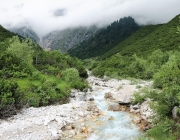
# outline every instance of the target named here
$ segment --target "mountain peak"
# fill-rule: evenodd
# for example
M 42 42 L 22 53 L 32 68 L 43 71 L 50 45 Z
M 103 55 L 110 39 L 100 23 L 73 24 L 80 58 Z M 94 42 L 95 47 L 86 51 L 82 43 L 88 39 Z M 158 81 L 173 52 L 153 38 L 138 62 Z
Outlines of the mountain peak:
M 11 31 L 24 37 L 27 38 L 29 37 L 30 38 L 36 42 L 39 43 L 40 42 L 40 38 L 38 36 L 32 28 L 28 26 L 23 26 L 25 27 L 18 28 L 14 28 L 8 29 Z

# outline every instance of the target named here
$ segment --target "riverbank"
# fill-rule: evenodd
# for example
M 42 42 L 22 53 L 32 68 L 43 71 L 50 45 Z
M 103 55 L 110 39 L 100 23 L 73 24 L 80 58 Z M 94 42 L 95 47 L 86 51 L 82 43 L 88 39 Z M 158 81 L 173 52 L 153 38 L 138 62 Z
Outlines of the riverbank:
M 99 140 L 103 138 L 104 140 L 108 138 L 110 139 L 114 139 L 113 136 L 118 137 L 117 139 L 135 139 L 139 135 L 141 131 L 146 131 L 149 127 L 150 121 L 150 117 L 152 113 L 147 101 L 146 101 L 141 105 L 127 106 L 123 106 L 119 104 L 120 102 L 126 104 L 130 104 L 130 99 L 134 92 L 138 91 L 140 88 L 147 87 L 151 87 L 152 83 L 153 82 L 149 82 L 140 80 L 135 82 L 128 80 L 119 80 L 113 79 L 107 80 L 107 78 L 103 79 L 98 78 L 91 75 L 87 80 L 91 88 L 87 93 L 87 95 L 91 95 L 94 99 L 94 103 L 98 106 L 100 113 L 96 113 L 92 118 L 87 121 L 84 120 L 77 124 L 77 122 L 75 125 L 77 129 L 71 130 L 65 130 L 67 136 L 63 139 L 67 140 L 69 135 L 75 130 L 75 135 L 70 139 L 81 139 L 89 137 L 88 140 Z M 138 126 L 133 126 L 133 123 L 137 125 Z M 111 138 L 108 137 L 111 136 Z
M 96 104 L 94 103 L 94 99 L 93 95 L 95 91 L 99 91 L 105 88 L 111 89 L 103 95 L 107 100 L 114 102 L 113 106 L 109 104 L 108 110 L 114 111 L 120 111 L 121 109 L 118 103 L 119 101 L 124 102 L 129 102 L 131 96 L 134 92 L 138 90 L 136 85 L 138 84 L 132 85 L 131 81 L 127 80 L 117 80 L 113 79 L 109 80 L 97 78 L 92 76 L 86 79 L 91 87 L 88 91 L 84 92 L 80 92 L 72 89 L 71 96 L 69 104 L 49 106 L 45 107 L 35 108 L 30 108 L 24 109 L 18 114 L 6 120 L 0 120 L 0 140 L 32 140 L 36 139 L 40 140 L 47 139 L 45 140 L 66 139 L 85 139 L 93 134 L 91 133 L 96 133 L 96 129 L 86 123 L 89 119 L 98 126 L 102 125 L 103 122 L 98 120 L 97 118 L 105 115 L 103 111 L 97 108 Z M 151 83 L 144 82 L 140 86 L 149 86 Z M 108 120 L 113 120 L 115 117 L 109 117 Z

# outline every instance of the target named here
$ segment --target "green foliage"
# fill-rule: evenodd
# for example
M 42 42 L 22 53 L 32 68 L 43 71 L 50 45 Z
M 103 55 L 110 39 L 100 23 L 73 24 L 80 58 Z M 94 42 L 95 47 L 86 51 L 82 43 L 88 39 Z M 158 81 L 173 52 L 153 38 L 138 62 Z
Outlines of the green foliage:
M 77 69 L 73 68 L 68 68 L 70 69 L 67 69 L 63 71 L 62 72 L 62 77 L 66 82 L 79 81 L 79 74 Z
M 8 44 L 9 47 L 3 51 L 0 55 L 0 77 L 11 78 L 9 77 L 14 77 L 18 78 L 26 77 L 31 74 L 32 69 L 32 65 L 30 61 L 32 61 L 32 58 L 30 58 L 30 55 L 32 51 L 26 52 L 29 48 L 28 49 L 29 45 L 28 42 L 21 43 L 21 42 L 18 37 L 14 37 L 8 42 L 9 46 Z
M 140 28 L 140 26 L 136 23 L 132 17 L 125 17 L 123 18 L 122 18 L 118 21 L 113 22 L 113 23 L 106 28 L 103 29 L 99 31 L 92 37 L 85 41 L 74 47 L 68 51 L 72 56 L 75 56 L 82 59 L 94 57 L 98 57 L 98 56 L 102 55 L 121 42 L 124 40 Z
M 135 52 L 137 56 L 146 57 L 153 52 L 158 49 L 159 49 L 163 50 L 161 51 L 178 50 L 179 40 L 180 42 L 180 36 L 176 33 L 177 29 L 177 27 L 179 24 L 178 17 L 180 16 L 177 16 L 169 22 L 163 25 L 153 25 L 156 27 L 145 26 L 144 29 L 140 30 L 132 35 L 132 36 L 125 40 L 127 42 L 118 43 L 120 44 L 113 48 L 113 49 L 106 58 L 113 54 L 117 53 L 118 51 L 121 55 L 125 55 L 132 56 Z M 141 36 L 141 34 L 145 34 L 145 36 Z M 145 32 L 147 31 L 145 30 L 151 30 L 149 31 Z M 138 38 L 136 41 L 134 40 L 137 38 Z M 128 43 L 129 41 L 129 45 Z
M 81 90 L 81 91 L 86 88 L 87 88 L 88 83 L 84 80 L 80 81 L 74 81 L 71 83 L 71 87 L 77 89 Z
M 16 82 L 11 81 L 3 79 L 0 79 L 0 118 L 3 117 L 4 117 L 14 114 L 16 110 L 15 111 L 16 107 L 20 107 L 21 105 L 21 103 L 20 98 L 24 95 L 20 94 L 19 88 Z
M 133 98 L 131 99 L 131 103 L 134 104 L 140 103 L 140 104 L 146 100 L 148 98 L 152 98 L 154 94 L 153 94 L 155 91 L 146 87 L 145 87 L 143 88 L 142 88 L 138 91 L 133 94 Z
M 39 107 L 40 101 L 40 97 L 37 93 L 33 92 L 28 92 L 29 93 L 25 96 L 25 100 L 26 102 L 29 106 L 38 107 Z
M 154 75 L 154 86 L 159 88 L 163 88 L 167 86 L 172 86 L 178 84 L 180 84 L 179 78 L 180 74 L 179 64 L 178 60 L 179 56 L 173 55 L 172 54 L 169 58 L 168 62 L 163 65 L 162 66 L 158 72 Z M 179 55 L 179 54 L 180 53 L 176 54 Z
M 109 57 L 117 53 L 121 53 L 123 50 L 124 54 L 123 52 L 124 57 L 126 55 L 130 56 L 134 54 L 137 50 L 133 49 L 135 48 L 130 48 L 130 46 L 127 50 L 126 47 L 134 44 L 138 42 L 142 39 L 146 37 L 153 32 L 162 26 L 163 25 L 149 25 L 145 26 L 141 28 L 134 33 L 123 41 L 121 42 L 119 42 L 119 44 L 115 46 L 104 54 L 105 55 L 100 56 L 99 60 L 100 58 L 101 60 Z
M 143 59 L 139 58 L 135 55 L 133 56 L 134 60 L 128 67 L 128 72 L 130 77 L 143 78 L 147 77 L 145 76 L 145 72 L 147 65 L 147 61 Z
M 43 51 L 37 44 L 32 41 L 28 39 L 19 38 L 16 36 L 6 40 L 6 34 L 4 31 L 4 42 L 0 42 L 0 118 L 3 117 L 9 116 L 15 113 L 15 110 L 20 108 L 21 106 L 26 105 L 37 107 L 42 106 L 49 105 L 57 103 L 61 104 L 67 102 L 71 88 L 77 88 L 83 90 L 83 88 L 87 87 L 87 83 L 83 78 L 87 78 L 87 73 L 82 63 L 79 59 L 70 57 L 68 54 L 63 54 L 59 51 Z M 0 27 L 0 41 L 1 39 L 1 31 L 2 31 Z M 8 37 L 11 37 L 11 33 L 9 33 Z M 16 83 L 12 81 L 18 81 Z
M 13 33 L 7 30 L 0 25 L 0 42 L 2 42 L 6 40 L 4 39 L 10 38 L 16 35 L 16 34 Z M 0 48 L 2 47 L 1 45 Z
M 32 57 L 33 51 L 32 49 L 33 43 L 32 41 L 27 39 L 25 40 L 20 41 L 20 39 L 16 36 L 15 36 L 9 40 L 9 45 L 10 45 L 8 49 L 6 50 L 9 52 L 10 52 L 17 57 L 23 62 L 24 62 L 29 65 L 33 64 L 32 63 Z
M 30 89 L 32 90 L 27 93 L 25 99 L 26 97 L 26 102 L 27 102 L 29 106 L 35 106 L 35 107 L 48 105 L 62 101 L 65 103 L 66 102 L 68 97 L 69 97 L 69 92 L 67 91 L 63 91 L 59 88 L 58 87 L 57 83 L 56 83 L 52 81 L 47 81 L 47 80 L 41 84 L 37 86 L 32 84 L 31 83 Z
M 156 126 L 152 129 L 148 130 L 146 135 L 149 137 L 151 137 L 155 140 L 177 140 L 177 135 L 174 135 L 173 132 L 175 124 L 174 121 L 171 120 L 167 118 L 165 118 L 160 122 L 159 122 L 157 126 Z
M 40 52 L 36 52 L 36 56 L 35 54 L 33 58 L 33 63 L 34 67 L 38 69 L 40 71 L 46 74 L 54 75 L 58 75 L 59 73 L 61 76 L 61 71 L 70 68 L 76 68 L 78 70 L 79 74 L 79 76 L 83 78 L 87 78 L 87 73 L 82 63 L 79 59 L 70 57 L 68 54 L 63 54 L 59 51 L 47 51 L 49 52 L 42 51 L 38 51 Z

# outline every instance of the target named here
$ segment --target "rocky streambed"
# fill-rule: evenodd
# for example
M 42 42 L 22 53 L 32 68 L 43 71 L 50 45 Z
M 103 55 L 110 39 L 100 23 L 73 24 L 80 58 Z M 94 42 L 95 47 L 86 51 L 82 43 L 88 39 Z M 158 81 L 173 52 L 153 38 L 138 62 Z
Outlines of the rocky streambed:
M 133 93 L 138 90 L 137 85 L 133 85 L 129 80 L 117 80 L 113 79 L 109 80 L 104 80 L 93 76 L 89 76 L 87 80 L 91 88 L 85 92 L 81 92 L 76 90 L 72 90 L 71 95 L 70 101 L 68 104 L 60 105 L 56 105 L 44 107 L 36 108 L 31 107 L 31 108 L 24 109 L 18 114 L 6 120 L 0 120 L 0 139 L 3 140 L 56 140 L 60 139 L 65 140 L 87 139 L 91 140 L 110 139 L 114 140 L 118 139 L 127 140 L 136 138 L 142 134 L 138 126 L 133 123 L 141 125 L 143 121 L 147 123 L 150 122 L 150 117 L 152 114 L 152 110 L 149 108 L 148 103 L 144 103 L 144 105 L 140 105 L 132 106 L 128 107 L 128 109 L 124 106 L 120 106 L 119 103 L 120 102 L 128 103 Z M 150 86 L 152 82 L 146 82 L 144 81 L 139 85 L 144 86 Z M 133 115 L 124 111 L 134 112 L 132 113 L 138 115 Z

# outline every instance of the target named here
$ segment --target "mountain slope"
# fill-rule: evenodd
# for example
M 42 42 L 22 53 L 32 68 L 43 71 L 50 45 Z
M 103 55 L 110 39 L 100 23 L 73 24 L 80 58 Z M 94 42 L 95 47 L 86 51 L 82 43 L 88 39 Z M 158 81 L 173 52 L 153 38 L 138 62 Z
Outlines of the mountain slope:
M 31 28 L 27 27 L 24 27 L 20 28 L 13 28 L 9 30 L 11 31 L 24 37 L 24 38 L 28 38 L 28 37 L 35 41 L 35 42 L 39 43 L 40 39 L 36 33 L 35 34 L 35 30 L 34 32 Z
M 120 43 L 116 46 L 112 48 L 112 49 L 107 52 L 102 56 L 98 57 L 101 59 L 104 59 L 109 57 L 121 51 L 126 47 L 135 43 L 144 38 L 159 28 L 163 26 L 163 24 L 158 24 L 160 25 L 151 25 L 145 26 L 141 28 L 126 39 Z M 132 53 L 128 51 L 127 54 L 128 55 L 130 53 Z
M 63 54 L 59 51 L 45 51 L 36 43 L 30 39 L 19 38 L 19 37 L 0 26 L 0 119 L 8 117 L 12 115 L 16 114 L 16 110 L 19 109 L 25 105 L 30 106 L 38 107 L 39 106 L 44 106 L 52 104 L 58 104 L 66 103 L 68 100 L 70 92 L 70 89 L 74 88 L 78 89 L 83 90 L 87 85 L 84 78 L 88 76 L 82 62 L 76 58 L 72 58 L 67 54 Z
M 17 35 L 15 33 L 11 32 L 4 28 L 0 25 L 0 42 L 4 41 L 6 38 L 12 38 L 10 37 Z
M 162 51 L 174 50 L 178 49 L 178 45 L 180 44 L 180 36 L 176 33 L 177 31 L 177 26 L 179 26 L 179 15 L 177 16 L 167 23 L 162 25 L 156 25 L 154 28 L 155 30 L 143 38 L 135 42 L 128 40 L 126 40 L 132 43 L 128 45 L 122 45 L 122 43 L 113 48 L 116 49 L 117 49 L 120 54 L 124 55 L 128 55 L 130 56 L 134 54 L 135 53 L 139 56 L 146 56 L 156 50 L 159 49 L 164 50 Z M 139 34 L 133 34 L 130 39 L 138 37 Z M 149 26 L 144 27 L 144 29 L 150 28 L 149 27 Z M 156 28 L 157 26 L 157 30 Z M 140 29 L 139 31 L 141 31 Z
M 70 28 L 60 31 L 56 31 L 52 32 L 47 35 L 43 37 L 40 43 L 41 47 L 47 49 L 56 50 L 54 49 L 59 49 L 63 52 L 65 52 L 67 51 L 74 46 L 88 39 L 95 34 L 98 29 L 96 26 L 93 26 L 89 27 L 84 27 Z
M 102 29 L 99 31 L 92 37 L 86 41 L 82 42 L 81 44 L 74 47 L 68 51 L 72 56 L 76 56 L 79 58 L 83 59 L 92 57 L 96 57 L 100 55 L 102 55 L 118 44 L 122 41 L 124 40 L 133 33 L 141 27 L 136 23 L 132 17 L 126 17 L 124 18 L 123 18 L 118 21 L 113 22 L 111 25 L 106 28 Z

